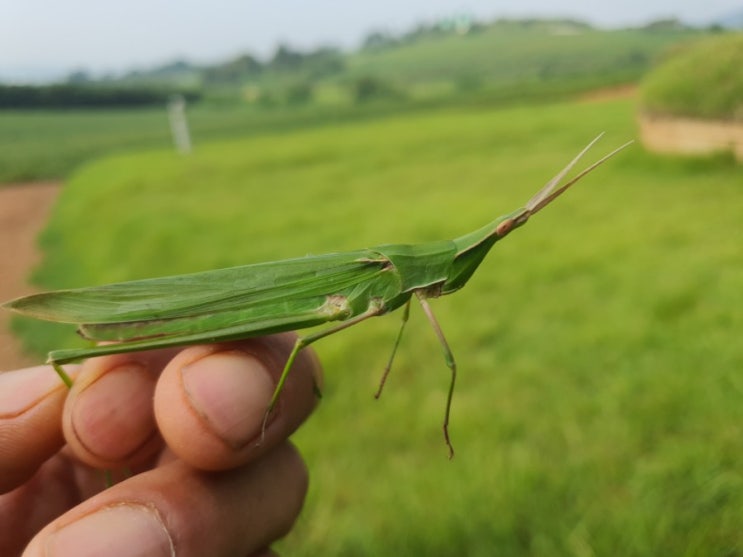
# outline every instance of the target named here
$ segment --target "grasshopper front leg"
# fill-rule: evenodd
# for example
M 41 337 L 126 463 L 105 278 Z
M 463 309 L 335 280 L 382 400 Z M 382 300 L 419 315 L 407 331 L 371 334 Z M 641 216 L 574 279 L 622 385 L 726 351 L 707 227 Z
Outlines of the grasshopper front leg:
M 48 361 L 68 389 L 72 388 L 73 382 L 69 375 L 66 372 L 59 363 L 53 360 Z
M 404 330 L 409 318 L 410 308 L 410 297 L 404 307 L 402 321 L 388 362 L 385 367 L 376 392 L 374 395 L 375 399 L 379 399 L 389 374 L 397 351 L 401 341 Z
M 276 386 L 269 404 L 265 412 L 261 429 L 260 445 L 263 441 L 269 418 L 276 406 L 280 395 L 283 390 L 286 380 L 299 352 L 303 349 L 316 341 L 343 330 L 369 318 L 379 315 L 385 311 L 383 303 L 377 299 L 372 299 L 366 311 L 333 327 L 302 337 L 298 337 L 283 369 Z

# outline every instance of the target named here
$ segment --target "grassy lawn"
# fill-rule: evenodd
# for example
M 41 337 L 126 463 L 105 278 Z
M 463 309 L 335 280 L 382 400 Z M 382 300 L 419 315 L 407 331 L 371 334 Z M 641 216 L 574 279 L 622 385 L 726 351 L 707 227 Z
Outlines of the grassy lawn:
M 147 148 L 170 149 L 172 142 L 167 112 L 163 105 L 162 109 L 21 111 L 0 111 L 0 188 L 2 183 L 65 177 L 86 161 L 117 152 Z M 315 107 L 273 111 L 260 111 L 242 106 L 213 106 L 205 105 L 188 110 L 189 125 L 195 147 L 199 149 L 204 142 L 233 137 L 246 137 L 268 132 L 277 133 L 313 125 L 339 117 L 342 110 L 323 110 Z
M 448 376 L 435 339 L 420 311 L 415 311 L 382 400 L 371 398 L 398 327 L 397 314 L 371 321 L 315 345 L 326 367 L 325 397 L 315 416 L 295 437 L 311 470 L 311 491 L 303 518 L 279 550 L 292 555 L 624 555 L 734 555 L 743 553 L 740 518 L 743 514 L 743 342 L 743 261 L 740 256 L 741 170 L 728 159 L 696 160 L 664 159 L 645 154 L 639 144 L 610 162 L 494 250 L 465 290 L 432 303 L 461 366 L 450 431 L 458 456 L 448 462 L 440 428 Z M 206 144 L 188 158 L 163 150 L 107 158 L 82 167 L 68 182 L 42 243 L 47 256 L 35 279 L 41 287 L 67 287 L 190 271 L 395 242 L 414 242 L 458 236 L 520 206 L 598 132 L 607 131 L 593 158 L 634 136 L 634 107 L 627 101 L 605 103 L 561 104 L 494 110 L 442 110 L 272 136 Z M 68 345 L 73 338 L 17 321 L 24 338 L 39 350 Z

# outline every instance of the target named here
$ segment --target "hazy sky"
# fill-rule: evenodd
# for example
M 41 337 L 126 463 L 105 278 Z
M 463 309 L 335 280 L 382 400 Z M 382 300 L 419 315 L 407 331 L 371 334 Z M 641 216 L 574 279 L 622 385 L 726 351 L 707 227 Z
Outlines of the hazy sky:
M 345 47 L 355 46 L 368 31 L 376 29 L 406 30 L 416 23 L 464 12 L 485 18 L 529 16 L 568 16 L 583 19 L 602 26 L 619 26 L 643 23 L 653 19 L 672 16 L 694 23 L 705 22 L 743 8 L 743 0 L 625 0 L 618 2 L 591 0 L 371 0 L 364 2 L 349 0 L 118 0 L 0 0 L 0 79 L 32 77 L 54 73 L 61 75 L 79 67 L 96 72 L 124 70 L 151 66 L 183 57 L 196 62 L 216 61 L 247 51 L 264 56 L 270 54 L 280 40 L 304 48 L 328 44 Z

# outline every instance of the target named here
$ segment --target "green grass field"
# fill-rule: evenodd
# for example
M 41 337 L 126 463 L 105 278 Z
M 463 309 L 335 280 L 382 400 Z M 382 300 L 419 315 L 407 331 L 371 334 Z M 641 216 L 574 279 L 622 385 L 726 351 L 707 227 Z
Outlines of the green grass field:
M 665 555 L 733 556 L 743 554 L 743 376 L 743 288 L 743 261 L 740 256 L 742 193 L 741 168 L 728 159 L 692 160 L 653 157 L 637 145 L 606 165 L 496 248 L 464 291 L 432 303 L 461 366 L 450 431 L 458 454 L 450 463 L 440 431 L 448 374 L 435 339 L 420 311 L 415 311 L 382 400 L 371 397 L 399 326 L 397 314 L 373 320 L 315 345 L 326 367 L 325 397 L 316 414 L 295 437 L 311 468 L 311 492 L 299 525 L 278 549 L 288 555 L 648 556 Z M 86 165 L 69 180 L 42 241 L 47 256 L 35 279 L 46 288 L 79 286 L 397 242 L 414 242 L 458 236 L 520 206 L 598 132 L 607 131 L 593 158 L 636 135 L 631 102 L 573 103 L 494 110 L 447 110 L 205 145 L 189 158 L 164 150 L 111 157 Z M 17 321 L 25 339 L 39 350 L 67 345 L 69 338 Z
M 83 163 L 101 156 L 124 151 L 151 148 L 170 149 L 172 142 L 166 107 L 161 109 L 24 111 L 0 111 L 0 188 L 3 183 L 45 179 L 58 179 L 66 177 Z M 188 118 L 194 145 L 197 150 L 205 142 L 237 136 L 241 137 L 269 133 L 280 133 L 350 116 L 342 109 L 331 110 L 299 108 L 292 110 L 260 111 L 244 106 L 207 106 L 189 109 Z M 356 118 L 372 117 L 376 112 L 370 110 L 368 114 L 356 114 Z

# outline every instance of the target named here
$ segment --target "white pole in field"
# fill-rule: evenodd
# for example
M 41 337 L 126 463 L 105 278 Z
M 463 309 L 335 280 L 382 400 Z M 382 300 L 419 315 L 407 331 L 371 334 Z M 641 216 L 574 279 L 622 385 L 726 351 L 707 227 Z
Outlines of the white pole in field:
M 171 130 L 175 147 L 178 152 L 182 154 L 189 154 L 192 149 L 190 134 L 185 111 L 186 106 L 186 102 L 183 96 L 177 95 L 172 98 L 168 104 L 168 112 Z

